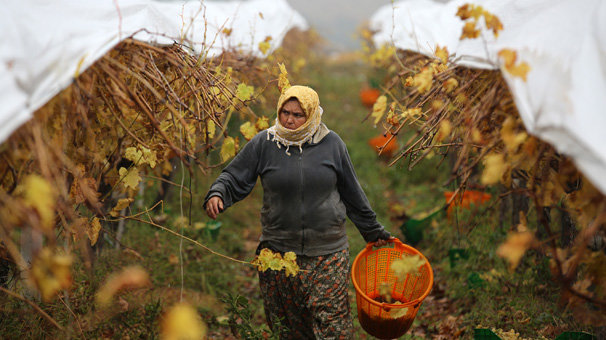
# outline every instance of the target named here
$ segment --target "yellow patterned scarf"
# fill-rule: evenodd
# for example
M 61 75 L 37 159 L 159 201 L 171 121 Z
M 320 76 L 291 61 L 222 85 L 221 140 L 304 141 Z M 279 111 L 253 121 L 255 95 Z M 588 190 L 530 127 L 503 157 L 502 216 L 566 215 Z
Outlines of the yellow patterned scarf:
M 312 89 L 305 86 L 295 85 L 283 91 L 278 101 L 277 108 L 278 115 L 273 126 L 268 129 L 267 137 L 269 141 L 270 134 L 274 134 L 272 141 L 276 142 L 279 149 L 281 144 L 286 146 L 286 154 L 291 155 L 288 151 L 291 145 L 298 146 L 302 153 L 302 145 L 307 142 L 311 141 L 321 124 L 321 118 L 323 111 L 320 105 L 318 94 Z M 279 116 L 281 110 L 284 104 L 291 98 L 296 98 L 299 102 L 307 118 L 306 122 L 298 128 L 294 130 L 283 127 L 280 123 Z

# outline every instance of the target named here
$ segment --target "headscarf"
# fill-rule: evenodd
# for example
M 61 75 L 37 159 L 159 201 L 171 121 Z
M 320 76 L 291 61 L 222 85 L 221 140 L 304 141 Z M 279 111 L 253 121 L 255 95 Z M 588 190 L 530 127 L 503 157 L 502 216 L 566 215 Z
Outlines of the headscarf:
M 291 145 L 298 146 L 302 153 L 302 145 L 307 142 L 311 141 L 315 134 L 321 126 L 321 118 L 323 110 L 320 104 L 319 97 L 316 91 L 306 86 L 294 85 L 283 91 L 278 101 L 277 108 L 278 115 L 273 126 L 267 129 L 267 138 L 270 139 L 270 133 L 274 135 L 272 141 L 276 142 L 279 149 L 281 144 L 286 146 L 286 154 L 291 155 L 288 151 Z M 300 127 L 294 130 L 282 126 L 279 118 L 280 112 L 284 104 L 291 98 L 296 98 L 301 106 L 307 119 Z

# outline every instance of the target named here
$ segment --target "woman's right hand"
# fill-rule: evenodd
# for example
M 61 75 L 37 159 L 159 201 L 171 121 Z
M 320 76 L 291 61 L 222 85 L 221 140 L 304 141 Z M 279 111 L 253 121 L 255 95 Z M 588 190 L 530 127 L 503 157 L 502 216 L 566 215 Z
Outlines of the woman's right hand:
M 206 205 L 206 212 L 209 217 L 213 219 L 216 219 L 217 215 L 222 212 L 224 208 L 223 200 L 218 196 L 212 196 L 208 201 Z

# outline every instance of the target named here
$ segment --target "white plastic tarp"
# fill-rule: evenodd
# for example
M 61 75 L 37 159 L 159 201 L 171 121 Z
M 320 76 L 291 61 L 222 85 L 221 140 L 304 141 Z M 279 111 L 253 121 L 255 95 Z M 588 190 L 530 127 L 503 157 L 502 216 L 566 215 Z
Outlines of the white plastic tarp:
M 31 118 L 33 112 L 70 84 L 77 71 L 82 72 L 122 40 L 134 35 L 135 39 L 162 44 L 171 44 L 175 41 L 181 42 L 198 53 L 205 53 L 210 57 L 218 55 L 226 48 L 234 48 L 242 52 L 263 57 L 257 45 L 271 35 L 269 53 L 280 45 L 286 33 L 292 28 L 308 29 L 307 21 L 283 0 L 260 0 L 215 2 L 205 1 L 164 2 L 136 0 L 8 0 L 0 6 L 0 102 L 0 143 L 22 124 Z M 222 33 L 223 29 L 232 29 L 229 35 Z
M 550 143 L 561 153 L 572 157 L 576 165 L 602 192 L 606 193 L 606 86 L 606 1 L 596 0 L 571 1 L 567 0 L 488 0 L 472 2 L 468 0 L 456 0 L 445 3 L 428 0 L 409 0 L 382 7 L 372 15 L 370 25 L 372 30 L 380 30 L 373 38 L 376 45 L 393 44 L 398 48 L 432 55 L 436 45 L 446 46 L 459 65 L 482 68 L 495 69 L 502 67 L 496 53 L 504 48 L 517 50 L 518 60 L 527 62 L 531 68 L 525 82 L 503 70 L 503 74 L 513 95 L 516 104 L 528 132 Z M 456 15 L 458 7 L 466 3 L 481 5 L 500 19 L 504 27 L 496 40 L 491 32 L 485 30 L 480 38 L 459 40 L 464 22 Z

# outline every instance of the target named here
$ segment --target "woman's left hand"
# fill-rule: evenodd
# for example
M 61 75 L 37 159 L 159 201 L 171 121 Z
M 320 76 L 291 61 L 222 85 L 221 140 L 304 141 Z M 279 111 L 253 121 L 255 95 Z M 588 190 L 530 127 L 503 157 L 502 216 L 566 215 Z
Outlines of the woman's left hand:
M 396 239 L 396 238 L 392 236 L 388 239 L 380 239 L 374 242 L 374 247 L 380 247 L 385 245 L 389 243 L 390 240 Z

